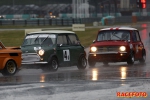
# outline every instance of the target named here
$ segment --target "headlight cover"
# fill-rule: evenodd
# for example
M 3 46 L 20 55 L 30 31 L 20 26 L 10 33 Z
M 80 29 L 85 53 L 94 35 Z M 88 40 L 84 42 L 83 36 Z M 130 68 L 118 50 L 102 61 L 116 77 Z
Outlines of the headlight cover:
M 41 48 L 38 52 L 39 55 L 42 56 L 43 56 L 45 51 L 42 49 Z
M 124 46 L 122 46 L 118 49 L 121 51 L 125 51 L 126 49 L 126 47 Z
M 91 47 L 91 51 L 94 52 L 96 52 L 97 51 L 97 47 Z

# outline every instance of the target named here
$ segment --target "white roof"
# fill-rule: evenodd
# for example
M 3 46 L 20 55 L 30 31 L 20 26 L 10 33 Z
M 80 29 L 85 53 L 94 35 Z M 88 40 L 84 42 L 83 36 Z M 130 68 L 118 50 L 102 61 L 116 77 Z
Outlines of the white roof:
M 27 33 L 28 34 L 41 33 L 57 33 L 55 34 L 60 33 L 70 33 L 74 34 L 76 33 L 72 31 L 60 30 L 47 30 L 45 31 L 39 31 Z
M 100 29 L 101 30 L 138 30 L 136 28 L 128 27 L 112 27 L 108 28 Z

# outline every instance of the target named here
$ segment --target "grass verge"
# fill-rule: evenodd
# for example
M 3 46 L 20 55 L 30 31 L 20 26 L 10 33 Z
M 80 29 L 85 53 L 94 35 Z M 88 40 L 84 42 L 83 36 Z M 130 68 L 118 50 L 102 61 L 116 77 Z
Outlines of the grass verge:
M 22 30 L 12 30 L 8 31 L 0 31 L 0 39 L 3 43 L 5 46 L 10 46 L 8 47 L 13 46 L 21 46 L 22 43 L 25 36 L 24 35 L 24 31 Z M 81 32 L 76 32 L 76 33 L 78 36 L 80 40 L 82 45 L 86 47 L 88 47 L 96 37 L 97 33 L 99 29 L 100 28 L 88 28 L 90 29 L 85 29 L 87 30 L 82 32 L 80 31 Z
M 22 43 L 25 36 L 24 35 L 24 30 L 10 30 L 5 31 L 0 31 L 0 39 L 3 43 L 5 46 L 21 46 Z M 80 31 L 76 32 L 76 33 L 78 36 L 81 42 L 81 43 L 84 47 L 88 47 L 96 37 L 97 33 L 100 28 L 86 28 L 86 30 L 82 32 L 83 31 L 78 32 Z M 33 27 L 29 26 L 28 27 L 16 26 L 18 27 L 14 26 L 10 26 L 10 27 L 7 26 L 7 28 L 14 28 L 18 29 L 23 28 L 21 29 L 25 28 L 29 29 L 27 28 L 51 28 L 46 26 L 41 27 L 41 26 L 36 27 L 38 26 Z M 144 28 L 138 27 L 136 27 L 140 30 L 141 30 Z M 6 26 L 1 26 L 1 28 L 2 28 L 6 27 Z M 72 30 L 70 29 L 68 30 L 70 31 Z M 69 29 L 65 29 L 67 30 Z

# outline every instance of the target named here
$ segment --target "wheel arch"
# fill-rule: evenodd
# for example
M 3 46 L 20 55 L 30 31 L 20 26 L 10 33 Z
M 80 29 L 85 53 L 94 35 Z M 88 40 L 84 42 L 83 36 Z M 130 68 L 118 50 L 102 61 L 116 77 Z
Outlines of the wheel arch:
M 144 47 L 142 50 L 143 53 L 143 50 L 146 55 L 146 51 Z
M 80 53 L 78 60 L 79 61 L 81 56 L 85 56 L 86 59 L 86 53 Z
M 49 63 L 54 56 L 58 61 L 59 64 L 59 62 L 58 58 L 56 54 L 51 54 L 48 59 L 48 61 Z
M 17 64 L 15 60 L 11 58 L 5 58 L 2 65 L 2 69 L 4 69 L 7 62 L 10 60 L 14 61 L 14 62 L 16 65 L 17 67 Z
M 132 48 L 130 51 L 130 54 L 135 54 L 135 52 Z

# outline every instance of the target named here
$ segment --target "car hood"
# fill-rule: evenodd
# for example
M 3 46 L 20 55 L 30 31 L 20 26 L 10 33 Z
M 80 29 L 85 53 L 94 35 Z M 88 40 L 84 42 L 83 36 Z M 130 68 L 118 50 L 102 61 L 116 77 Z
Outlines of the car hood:
M 41 46 L 22 46 L 21 49 L 22 53 L 36 53 L 39 49 L 43 49 L 42 48 Z
M 22 49 L 19 47 L 4 47 L 7 49 Z
M 100 42 L 96 42 L 91 45 L 92 46 L 97 46 L 95 47 L 102 46 L 124 46 L 128 44 L 128 42 L 126 41 L 102 41 Z
M 1 49 L 0 53 L 21 53 L 23 52 L 19 49 L 17 49 L 15 48 L 16 49 L 10 48 L 12 49 L 8 48 L 4 48 L 6 49 Z

